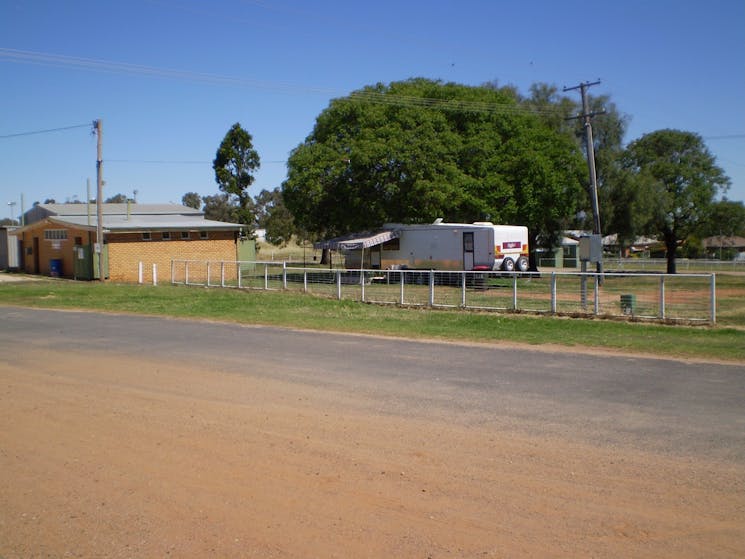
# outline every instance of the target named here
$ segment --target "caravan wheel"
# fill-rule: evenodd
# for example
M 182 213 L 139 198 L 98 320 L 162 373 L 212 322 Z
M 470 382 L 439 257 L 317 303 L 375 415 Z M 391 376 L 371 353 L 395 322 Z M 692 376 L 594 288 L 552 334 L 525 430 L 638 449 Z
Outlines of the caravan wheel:
M 502 266 L 503 271 L 512 272 L 515 270 L 515 265 L 514 261 L 510 258 L 505 258 L 503 261 Z
M 517 262 L 517 267 L 520 272 L 527 272 L 529 268 L 529 263 L 528 259 L 524 257 L 520 257 Z

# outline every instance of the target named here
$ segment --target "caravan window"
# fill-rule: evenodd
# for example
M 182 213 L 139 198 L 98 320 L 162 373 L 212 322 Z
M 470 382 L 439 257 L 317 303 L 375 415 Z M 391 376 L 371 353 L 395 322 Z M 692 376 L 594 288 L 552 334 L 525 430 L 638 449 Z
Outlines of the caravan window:
M 381 247 L 383 251 L 396 251 L 400 250 L 400 242 L 399 238 L 393 238 L 383 243 Z

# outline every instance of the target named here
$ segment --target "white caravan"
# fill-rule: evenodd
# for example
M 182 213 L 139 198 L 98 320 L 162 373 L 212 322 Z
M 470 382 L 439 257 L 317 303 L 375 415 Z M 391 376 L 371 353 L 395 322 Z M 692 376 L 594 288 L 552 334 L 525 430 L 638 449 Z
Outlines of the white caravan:
M 502 225 L 495 225 L 490 222 L 476 222 L 475 225 L 481 225 L 493 228 L 495 245 L 494 251 L 495 259 L 493 267 L 494 270 L 502 270 L 510 272 L 517 270 L 521 272 L 526 272 L 529 268 L 528 228 L 524 226 Z

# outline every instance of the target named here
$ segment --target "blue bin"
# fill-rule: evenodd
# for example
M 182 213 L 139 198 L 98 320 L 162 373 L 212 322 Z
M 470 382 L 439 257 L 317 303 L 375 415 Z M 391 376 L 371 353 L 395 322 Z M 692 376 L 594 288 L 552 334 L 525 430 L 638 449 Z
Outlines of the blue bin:
M 62 277 L 62 266 L 63 262 L 62 259 L 50 259 L 50 276 L 55 277 Z

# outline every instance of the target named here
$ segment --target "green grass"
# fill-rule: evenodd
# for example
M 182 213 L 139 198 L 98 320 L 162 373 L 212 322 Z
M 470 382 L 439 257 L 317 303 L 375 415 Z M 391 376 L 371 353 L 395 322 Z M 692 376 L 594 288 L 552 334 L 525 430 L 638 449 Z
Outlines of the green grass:
M 375 305 L 349 301 L 340 301 L 296 293 L 174 286 L 147 286 L 56 281 L 32 281 L 0 284 L 0 304 L 46 308 L 83 309 L 215 320 L 329 331 L 366 333 L 399 337 L 495 343 L 555 344 L 579 348 L 601 348 L 624 352 L 715 359 L 745 363 L 745 330 L 728 327 L 695 327 L 623 322 L 595 319 L 573 319 L 472 311 L 419 308 L 402 308 L 391 305 Z

